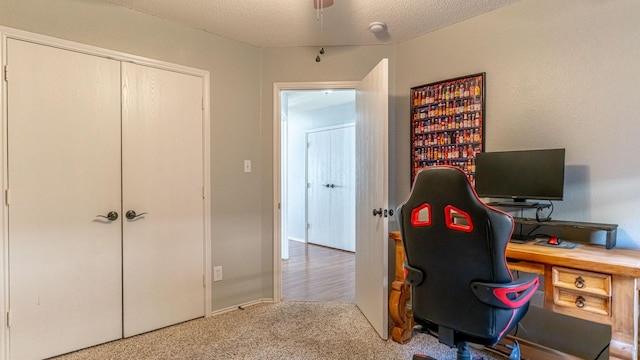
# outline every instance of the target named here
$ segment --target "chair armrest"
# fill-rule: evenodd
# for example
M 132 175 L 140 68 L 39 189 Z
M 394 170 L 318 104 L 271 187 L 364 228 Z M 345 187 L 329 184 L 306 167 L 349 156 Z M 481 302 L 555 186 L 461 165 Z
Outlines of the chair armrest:
M 479 300 L 487 304 L 498 307 L 508 309 L 513 309 L 518 308 L 526 304 L 534 294 L 539 286 L 539 277 L 535 274 L 525 273 L 510 283 L 502 284 L 495 283 L 475 282 L 471 283 L 472 290 Z
M 423 282 L 424 278 L 424 274 L 422 270 L 412 267 L 405 262 L 403 265 L 404 267 L 404 271 L 405 281 L 412 286 L 418 286 Z

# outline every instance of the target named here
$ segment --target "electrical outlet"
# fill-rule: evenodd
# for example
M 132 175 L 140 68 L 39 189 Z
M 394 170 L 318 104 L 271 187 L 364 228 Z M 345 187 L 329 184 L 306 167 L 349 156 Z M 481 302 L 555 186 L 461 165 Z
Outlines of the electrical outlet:
M 244 160 L 244 172 L 247 173 L 251 173 L 251 160 Z
M 220 281 L 223 279 L 222 266 L 217 266 L 213 268 L 214 272 L 213 273 L 213 282 Z

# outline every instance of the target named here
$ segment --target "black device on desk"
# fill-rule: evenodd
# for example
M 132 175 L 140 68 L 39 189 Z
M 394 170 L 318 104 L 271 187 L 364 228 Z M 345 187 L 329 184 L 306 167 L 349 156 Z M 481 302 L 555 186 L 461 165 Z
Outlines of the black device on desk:
M 551 220 L 551 214 L 553 207 L 551 200 L 563 200 L 564 178 L 565 149 L 542 149 L 540 150 L 526 150 L 477 153 L 476 158 L 475 189 L 478 196 L 494 198 L 513 199 L 509 201 L 488 203 L 492 206 L 509 207 L 521 210 L 528 209 L 535 209 L 537 222 L 543 222 Z M 528 234 L 523 233 L 522 224 L 511 237 L 515 240 L 528 241 L 535 239 Z M 539 200 L 548 200 L 550 203 L 529 202 L 530 199 Z M 551 209 L 545 216 L 544 212 L 546 208 Z
M 475 189 L 479 197 L 512 199 L 512 201 L 498 203 L 505 206 L 514 206 L 535 207 L 539 203 L 526 201 L 529 200 L 563 200 L 564 178 L 565 149 L 544 149 L 542 150 L 529 150 L 477 153 L 476 158 Z

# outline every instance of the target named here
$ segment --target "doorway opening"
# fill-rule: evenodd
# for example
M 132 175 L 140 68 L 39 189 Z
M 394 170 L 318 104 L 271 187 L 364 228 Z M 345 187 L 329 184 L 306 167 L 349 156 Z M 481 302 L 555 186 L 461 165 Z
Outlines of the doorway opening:
M 343 187 L 345 179 L 331 180 L 327 177 L 331 168 L 317 169 L 318 165 L 331 162 L 331 134 L 334 138 L 334 159 L 345 159 L 345 152 L 355 148 L 354 124 L 355 120 L 355 83 L 349 82 L 335 83 L 310 83 L 278 84 L 274 85 L 274 135 L 278 139 L 274 144 L 275 174 L 276 203 L 278 207 L 274 221 L 274 274 L 274 300 L 355 301 L 355 259 L 353 251 L 355 247 L 355 183 Z M 351 225 L 342 226 L 341 243 L 332 243 L 329 232 L 320 230 L 335 230 L 336 226 L 327 226 L 330 214 L 343 219 L 351 219 Z M 345 197 L 353 200 L 332 210 L 328 202 L 340 203 L 339 195 L 347 189 L 353 190 Z M 336 174 L 345 174 L 339 166 L 354 167 L 354 160 L 349 160 L 337 166 Z M 310 139 L 316 147 L 316 152 L 308 152 Z M 309 175 L 314 176 L 315 192 L 310 183 Z M 346 208 L 351 210 L 346 214 L 340 215 Z M 329 278 L 335 285 L 327 285 Z

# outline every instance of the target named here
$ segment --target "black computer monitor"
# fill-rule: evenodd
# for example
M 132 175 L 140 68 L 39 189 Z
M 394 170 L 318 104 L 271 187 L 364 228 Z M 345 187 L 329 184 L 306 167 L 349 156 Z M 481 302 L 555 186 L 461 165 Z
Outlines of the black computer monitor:
M 564 178 L 565 149 L 544 149 L 540 150 L 530 150 L 476 153 L 475 189 L 479 197 L 485 197 L 507 199 L 512 199 L 511 204 L 531 205 L 527 200 L 563 200 Z

